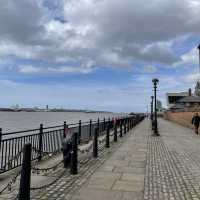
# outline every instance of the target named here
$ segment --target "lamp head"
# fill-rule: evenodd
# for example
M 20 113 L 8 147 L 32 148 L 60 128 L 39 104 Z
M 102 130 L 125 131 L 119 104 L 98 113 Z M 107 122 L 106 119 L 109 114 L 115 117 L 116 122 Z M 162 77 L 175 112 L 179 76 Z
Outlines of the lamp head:
M 155 78 L 151 81 L 155 84 L 156 84 L 160 81 L 156 78 Z

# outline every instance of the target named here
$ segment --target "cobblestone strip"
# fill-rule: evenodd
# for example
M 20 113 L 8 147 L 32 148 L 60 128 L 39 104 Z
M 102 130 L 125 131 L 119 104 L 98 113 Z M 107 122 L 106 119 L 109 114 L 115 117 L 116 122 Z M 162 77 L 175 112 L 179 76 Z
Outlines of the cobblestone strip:
M 200 199 L 200 169 L 196 163 L 190 159 L 188 155 L 183 151 L 178 148 L 168 149 L 167 145 L 166 145 L 164 140 L 160 137 L 155 137 L 149 136 L 148 141 L 147 163 L 146 168 L 146 176 L 145 183 L 144 200 L 156 200 L 160 199 L 165 200 L 183 200 L 192 199 L 196 200 Z

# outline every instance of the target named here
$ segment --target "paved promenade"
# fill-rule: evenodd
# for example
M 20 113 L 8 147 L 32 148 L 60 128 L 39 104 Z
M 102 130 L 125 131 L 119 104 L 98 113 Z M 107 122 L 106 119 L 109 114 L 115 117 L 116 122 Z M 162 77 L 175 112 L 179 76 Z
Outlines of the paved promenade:
M 186 128 L 171 122 L 159 118 L 159 127 L 160 137 L 153 137 L 152 134 L 149 120 L 145 120 L 122 138 L 119 138 L 117 143 L 112 143 L 110 149 L 100 148 L 98 159 L 94 159 L 85 155 L 86 159 L 79 164 L 79 174 L 75 176 L 70 175 L 69 172 L 63 169 L 62 165 L 52 171 L 37 175 L 33 178 L 37 179 L 41 177 L 41 182 L 31 186 L 37 189 L 31 191 L 31 199 L 36 200 L 42 199 L 59 200 L 191 200 L 200 200 L 200 136 L 195 135 L 193 130 Z M 44 177 L 50 181 L 58 179 L 55 183 L 41 189 L 36 188 L 43 184 Z
M 146 162 L 147 144 L 147 140 L 149 133 L 149 124 L 147 120 L 137 126 L 127 137 L 123 143 L 105 162 L 87 181 L 81 188 L 80 190 L 76 192 L 72 198 L 72 200 L 138 200 L 143 199 L 144 186 L 145 170 Z
M 115 200 L 119 199 L 126 200 L 137 200 L 141 199 L 150 200 L 183 200 L 188 199 L 200 200 L 200 136 L 194 135 L 193 131 L 170 122 L 161 119 L 159 122 L 159 128 L 161 137 L 152 137 L 148 119 L 142 122 L 123 144 L 121 146 L 87 181 L 73 196 L 71 200 L 104 200 Z

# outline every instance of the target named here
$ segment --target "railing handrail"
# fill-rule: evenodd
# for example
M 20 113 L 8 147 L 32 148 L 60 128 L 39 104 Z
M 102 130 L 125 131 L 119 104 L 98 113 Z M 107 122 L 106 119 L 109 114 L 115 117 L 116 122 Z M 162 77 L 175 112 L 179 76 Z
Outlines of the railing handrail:
M 2 136 L 6 136 L 16 134 L 21 134 L 29 132 L 40 131 L 40 128 L 35 128 L 37 129 L 30 129 L 18 131 L 14 131 L 2 133 Z M 43 127 L 43 130 L 58 128 L 60 128 L 64 126 L 62 125 L 55 125 L 57 126 L 53 126 Z M 76 125 L 79 125 L 79 122 L 75 122 L 77 123 L 70 123 L 66 125 L 69 126 L 75 126 L 76 128 Z M 83 126 L 83 124 L 88 124 L 91 122 L 89 121 L 88 121 L 81 122 Z M 97 123 L 98 121 L 98 119 L 94 120 L 92 120 L 92 123 Z M 129 117 L 128 115 L 126 116 L 124 116 L 117 119 L 121 119 Z M 105 122 L 108 122 L 109 120 L 109 118 L 106 119 L 105 117 Z M 99 120 L 100 123 L 104 122 L 104 120 Z

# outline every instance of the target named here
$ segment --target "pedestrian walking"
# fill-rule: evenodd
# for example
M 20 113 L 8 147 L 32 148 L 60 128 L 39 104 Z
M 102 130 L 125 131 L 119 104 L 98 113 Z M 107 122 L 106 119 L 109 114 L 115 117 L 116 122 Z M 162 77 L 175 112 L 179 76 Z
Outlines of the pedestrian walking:
M 192 125 L 193 123 L 195 130 L 195 132 L 198 136 L 198 130 L 200 122 L 200 117 L 197 112 L 196 114 L 195 112 L 195 114 L 192 119 Z

